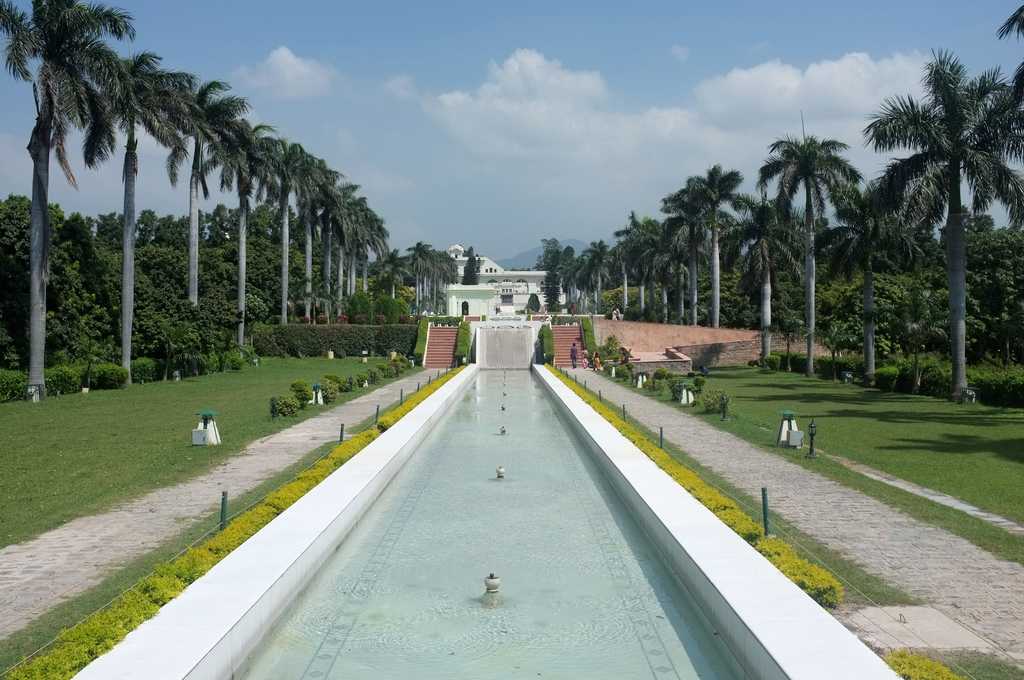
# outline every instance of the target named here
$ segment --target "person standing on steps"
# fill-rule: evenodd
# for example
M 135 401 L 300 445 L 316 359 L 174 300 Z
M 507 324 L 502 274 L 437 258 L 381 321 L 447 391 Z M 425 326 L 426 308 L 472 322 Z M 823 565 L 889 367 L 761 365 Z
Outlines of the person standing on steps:
M 575 341 L 570 348 L 570 357 L 572 368 L 576 370 L 577 364 L 578 354 L 577 349 Z

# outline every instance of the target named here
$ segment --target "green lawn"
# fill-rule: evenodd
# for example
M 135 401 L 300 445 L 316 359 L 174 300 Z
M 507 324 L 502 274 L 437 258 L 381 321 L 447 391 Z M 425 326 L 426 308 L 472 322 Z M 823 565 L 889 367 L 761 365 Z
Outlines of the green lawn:
M 819 449 L 865 463 L 1022 522 L 1024 516 L 1024 411 L 974 405 L 965 407 L 933 398 L 888 393 L 791 374 L 744 367 L 712 370 L 709 386 L 727 391 L 733 398 L 729 420 L 722 422 L 719 415 L 675 404 L 679 408 L 762 448 L 876 498 L 920 520 L 950 531 L 999 557 L 1024 564 L 1024 539 L 982 520 L 867 477 L 826 456 L 809 461 L 805 456 L 806 448 L 798 452 L 773 446 L 781 410 L 795 410 L 800 427 L 806 431 L 811 416 L 816 417 Z M 667 387 L 657 394 L 642 390 L 644 395 L 672 403 Z
M 35 404 L 24 402 L 0 404 L 0 546 L 21 542 L 78 516 L 101 511 L 144 492 L 182 480 L 206 470 L 241 450 L 245 445 L 320 411 L 306 408 L 297 418 L 269 418 L 269 397 L 288 393 L 290 382 L 301 379 L 316 383 L 324 374 L 351 375 L 383 361 L 371 359 L 367 366 L 354 359 L 263 359 L 260 367 L 173 382 L 134 385 L 126 389 L 64 396 Z M 218 447 L 191 447 L 190 432 L 198 420 L 194 413 L 205 408 L 215 409 L 223 443 Z M 339 403 L 366 391 L 339 394 Z
M 966 501 L 1019 522 L 1024 522 L 1024 410 L 958 404 L 939 399 L 891 393 L 781 372 L 767 372 L 749 368 L 714 370 L 708 384 L 731 395 L 737 418 L 760 428 L 764 444 L 772 444 L 782 409 L 795 410 L 800 428 L 806 430 L 811 418 L 817 420 L 817 447 Z

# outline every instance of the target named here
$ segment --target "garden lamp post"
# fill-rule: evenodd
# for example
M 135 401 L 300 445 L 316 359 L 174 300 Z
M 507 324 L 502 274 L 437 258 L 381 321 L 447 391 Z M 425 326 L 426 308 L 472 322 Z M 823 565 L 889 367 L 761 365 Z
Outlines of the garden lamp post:
M 815 445 L 815 439 L 817 426 L 814 419 L 812 418 L 808 426 L 809 444 L 808 458 L 816 458 Z

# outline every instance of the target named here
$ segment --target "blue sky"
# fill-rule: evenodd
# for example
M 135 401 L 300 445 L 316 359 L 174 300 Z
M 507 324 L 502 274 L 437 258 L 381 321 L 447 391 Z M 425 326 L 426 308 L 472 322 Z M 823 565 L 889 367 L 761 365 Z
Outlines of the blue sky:
M 605 2 L 429 3 L 227 0 L 123 3 L 134 16 L 138 39 L 121 51 L 152 50 L 164 56 L 166 66 L 228 81 L 252 102 L 254 116 L 323 157 L 358 184 L 387 223 L 397 248 L 421 239 L 440 247 L 460 240 L 499 258 L 534 246 L 541 237 L 607 238 L 632 209 L 656 215 L 660 198 L 716 161 L 739 169 L 751 179 L 772 138 L 797 133 L 802 109 L 810 132 L 841 138 L 852 146 L 850 155 L 866 175 L 876 175 L 883 160 L 864 149 L 859 130 L 884 96 L 916 90 L 922 64 L 934 48 L 953 49 L 973 72 L 998 64 L 1010 72 L 1024 56 L 1024 44 L 996 39 L 995 30 L 1015 6 L 1005 2 L 817 2 L 609 3 Z M 24 148 L 33 121 L 30 86 L 3 76 L 0 87 L 0 194 L 29 192 L 30 166 Z M 69 209 L 93 213 L 121 209 L 119 160 L 94 171 L 77 166 L 81 189 L 73 192 L 60 175 L 51 176 L 51 197 Z M 171 188 L 163 174 L 163 153 L 154 143 L 142 145 L 138 207 L 185 213 L 186 187 Z M 213 196 L 207 207 L 233 198 Z

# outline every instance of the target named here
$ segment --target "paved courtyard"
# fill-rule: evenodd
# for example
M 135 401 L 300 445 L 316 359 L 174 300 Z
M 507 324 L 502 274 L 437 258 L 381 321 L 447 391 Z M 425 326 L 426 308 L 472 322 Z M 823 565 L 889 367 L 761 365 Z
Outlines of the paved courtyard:
M 999 559 L 962 538 L 915 519 L 883 503 L 750 444 L 703 421 L 629 389 L 593 372 L 580 369 L 574 372 L 593 389 L 601 389 L 605 398 L 617 404 L 625 403 L 631 416 L 653 430 L 664 427 L 665 438 L 748 494 L 759 498 L 761 486 L 769 489 L 772 509 L 806 534 L 944 614 L 1017 661 L 1024 662 L 1024 565 Z
M 99 583 L 113 570 L 158 547 L 194 522 L 216 509 L 222 490 L 228 491 L 230 497 L 238 497 L 328 442 L 337 441 L 341 422 L 353 426 L 373 416 L 378 404 L 383 408 L 398 401 L 400 388 L 407 395 L 416 390 L 416 384 L 427 381 L 427 374 L 420 372 L 383 386 L 286 429 L 252 443 L 241 452 L 209 472 L 182 483 L 156 490 L 106 512 L 73 520 L 32 540 L 0 549 L 0 639 L 8 636 L 50 609 Z

